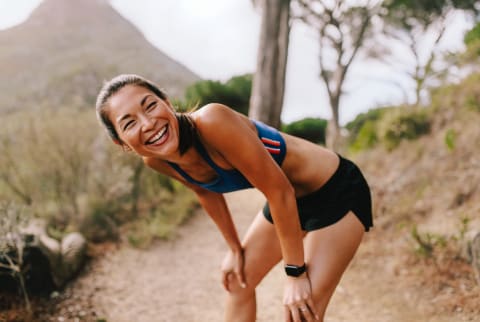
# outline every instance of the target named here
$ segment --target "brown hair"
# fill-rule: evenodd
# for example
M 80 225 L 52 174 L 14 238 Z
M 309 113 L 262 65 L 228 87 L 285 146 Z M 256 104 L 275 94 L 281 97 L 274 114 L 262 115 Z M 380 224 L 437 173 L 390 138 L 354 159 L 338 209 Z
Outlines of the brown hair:
M 97 117 L 106 130 L 110 137 L 116 142 L 120 144 L 123 144 L 113 124 L 109 118 L 107 112 L 108 100 L 115 94 L 124 87 L 128 85 L 133 85 L 143 87 L 151 91 L 162 100 L 167 100 L 167 94 L 152 82 L 140 76 L 133 74 L 123 74 L 113 78 L 105 83 L 98 94 L 96 102 L 96 111 Z M 184 113 L 177 112 L 176 116 L 179 126 L 179 151 L 182 156 L 194 143 L 198 136 L 194 122 L 188 112 Z

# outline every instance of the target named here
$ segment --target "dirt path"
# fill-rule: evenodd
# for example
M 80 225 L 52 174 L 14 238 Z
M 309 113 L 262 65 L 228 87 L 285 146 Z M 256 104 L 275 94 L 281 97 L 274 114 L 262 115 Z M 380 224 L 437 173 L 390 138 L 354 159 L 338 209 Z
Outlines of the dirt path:
M 222 321 L 224 291 L 220 283 L 219 265 L 226 250 L 225 244 L 209 218 L 204 214 L 198 214 L 178 230 L 178 236 L 172 241 L 157 243 L 147 250 L 124 247 L 95 262 L 89 274 L 84 274 L 75 284 L 74 289 L 88 290 L 97 316 L 104 317 L 110 322 L 156 321 L 209 322 Z M 332 301 L 325 322 L 355 321 L 376 322 L 430 321 L 441 322 L 475 321 L 466 317 L 435 313 L 434 303 L 423 297 L 421 291 L 405 291 L 400 272 L 390 263 L 395 250 L 389 248 L 388 243 L 379 242 L 377 233 L 374 229 L 366 238 L 352 264 L 346 273 Z M 281 305 L 283 273 L 278 265 L 260 285 L 258 291 L 258 322 L 283 321 L 283 310 Z M 241 236 L 263 202 L 263 197 L 257 192 L 251 190 L 228 195 L 227 199 Z

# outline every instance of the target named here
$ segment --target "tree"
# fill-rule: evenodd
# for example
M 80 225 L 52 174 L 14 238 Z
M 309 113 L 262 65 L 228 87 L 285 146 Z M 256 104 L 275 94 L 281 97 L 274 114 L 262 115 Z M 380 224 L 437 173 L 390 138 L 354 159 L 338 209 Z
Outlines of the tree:
M 250 109 L 249 116 L 256 119 L 278 128 L 280 127 L 280 117 L 283 105 L 288 48 L 290 28 L 289 18 L 290 14 L 290 0 L 257 0 L 253 2 L 262 8 L 262 18 L 259 47 L 258 51 L 256 72 L 253 79 L 252 93 L 250 101 Z
M 327 126 L 327 147 L 334 149 L 338 148 L 340 135 L 339 112 L 341 98 L 344 93 L 344 85 L 347 73 L 359 51 L 364 45 L 372 23 L 372 18 L 378 14 L 379 5 L 378 1 L 368 0 L 362 2 L 356 1 L 357 5 L 353 6 L 347 1 L 339 0 L 326 1 L 312 0 L 293 0 L 292 17 L 300 20 L 312 28 L 318 33 L 319 51 L 320 77 L 325 85 L 332 114 L 332 118 Z
M 415 91 L 414 106 L 418 106 L 421 102 L 422 95 L 425 94 L 428 85 L 435 81 L 444 77 L 448 69 L 439 64 L 440 56 L 440 52 L 439 45 L 444 36 L 450 21 L 457 12 L 462 11 L 468 14 L 479 12 L 475 5 L 477 1 L 471 0 L 386 0 L 383 4 L 383 13 L 386 34 L 403 44 L 413 56 L 415 64 L 413 70 L 406 72 L 415 82 Z M 428 37 L 432 37 L 428 45 Z

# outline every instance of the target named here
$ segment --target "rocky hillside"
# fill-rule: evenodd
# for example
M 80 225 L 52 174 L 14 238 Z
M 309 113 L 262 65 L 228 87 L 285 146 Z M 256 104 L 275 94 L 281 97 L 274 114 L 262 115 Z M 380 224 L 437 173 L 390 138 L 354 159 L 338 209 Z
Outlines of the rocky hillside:
M 109 5 L 107 0 L 85 0 L 79 1 L 57 0 L 44 0 L 25 23 L 0 32 L 0 112 L 11 111 L 21 108 L 28 108 L 47 105 L 54 108 L 67 105 L 84 106 L 92 106 L 97 92 L 103 81 L 121 73 L 135 73 L 143 75 L 160 84 L 172 97 L 182 95 L 184 88 L 200 78 L 195 74 L 151 45 L 133 25 L 122 17 Z
M 364 170 L 372 187 L 375 212 L 375 228 L 378 233 L 377 248 L 385 250 L 383 260 L 392 279 L 402 281 L 402 291 L 406 294 L 416 294 L 421 299 L 429 298 L 431 306 L 422 309 L 446 313 L 465 314 L 471 316 L 480 314 L 478 306 L 480 298 L 480 262 L 472 263 L 472 254 L 468 246 L 474 236 L 480 233 L 480 154 L 480 97 L 479 74 L 474 74 L 460 83 L 440 88 L 433 93 L 432 105 L 425 109 L 430 123 L 430 132 L 416 140 L 403 142 L 392 151 L 379 147 L 363 152 L 355 158 Z

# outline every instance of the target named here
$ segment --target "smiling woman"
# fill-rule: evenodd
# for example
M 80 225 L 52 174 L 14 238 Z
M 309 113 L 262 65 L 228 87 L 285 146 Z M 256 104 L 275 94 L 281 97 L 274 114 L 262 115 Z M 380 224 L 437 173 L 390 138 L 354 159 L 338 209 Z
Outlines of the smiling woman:
M 188 113 L 177 113 L 166 95 L 151 82 L 137 75 L 120 75 L 105 84 L 97 99 L 96 112 L 114 142 L 142 157 L 145 164 L 156 171 L 177 180 L 196 193 L 200 203 L 218 227 L 230 249 L 222 263 L 222 283 L 228 292 L 225 321 L 256 321 L 255 288 L 276 263 L 283 259 L 287 281 L 284 294 L 285 321 L 322 321 L 328 303 L 345 269 L 354 255 L 363 235 L 372 225 L 370 193 L 368 185 L 356 165 L 331 151 L 307 141 L 280 132 L 260 122 L 252 120 L 224 105 L 212 103 Z M 255 218 L 241 243 L 223 194 L 252 187 L 256 188 L 264 194 L 268 202 Z

